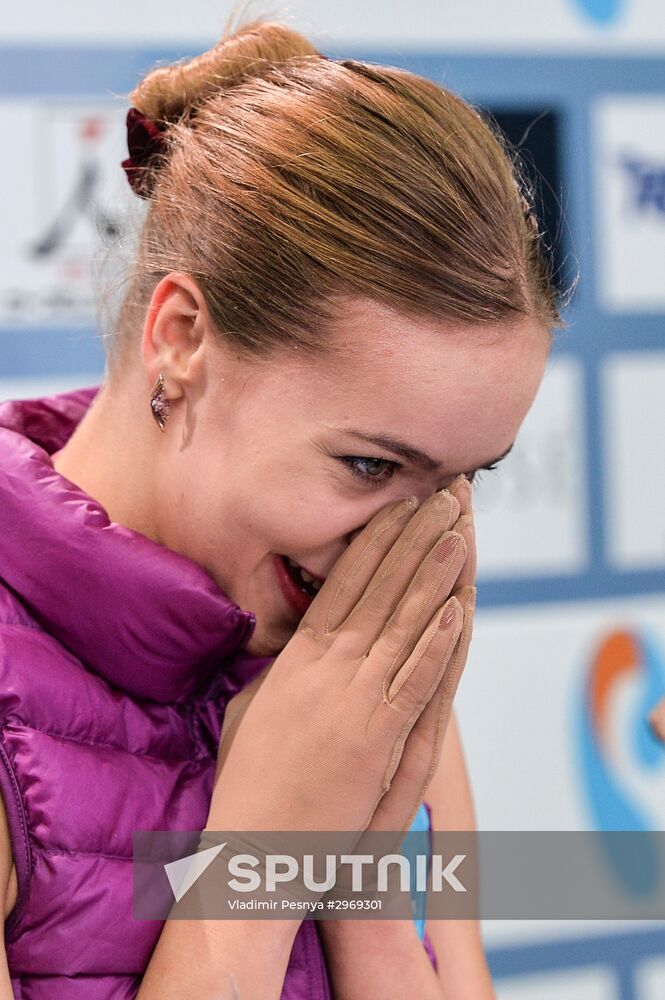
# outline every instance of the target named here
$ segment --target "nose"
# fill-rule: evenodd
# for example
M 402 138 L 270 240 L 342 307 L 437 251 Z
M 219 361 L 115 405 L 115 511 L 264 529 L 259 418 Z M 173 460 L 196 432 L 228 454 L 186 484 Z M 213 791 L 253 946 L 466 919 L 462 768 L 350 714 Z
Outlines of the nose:
M 418 502 L 418 506 L 420 506 L 431 496 L 438 492 L 446 492 L 449 485 L 452 483 L 449 480 L 448 486 L 444 486 L 434 490 L 430 490 L 424 489 L 420 491 L 414 491 L 413 493 L 417 498 Z M 364 524 L 346 536 L 347 545 L 350 545 L 359 534 L 363 531 L 367 524 Z
M 365 528 L 371 519 L 370 517 L 367 522 L 356 529 L 346 536 L 347 545 L 350 545 L 354 540 Z M 422 503 L 428 494 L 424 493 L 420 495 L 413 493 L 418 496 L 419 505 Z

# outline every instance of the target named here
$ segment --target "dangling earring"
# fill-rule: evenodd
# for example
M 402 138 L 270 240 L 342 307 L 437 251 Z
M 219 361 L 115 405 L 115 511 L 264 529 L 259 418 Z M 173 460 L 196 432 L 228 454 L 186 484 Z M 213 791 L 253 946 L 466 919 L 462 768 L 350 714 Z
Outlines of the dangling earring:
M 170 401 L 166 398 L 163 374 L 160 372 L 152 389 L 150 399 L 150 405 L 152 414 L 160 429 L 164 431 L 166 422 L 168 418 L 170 410 Z

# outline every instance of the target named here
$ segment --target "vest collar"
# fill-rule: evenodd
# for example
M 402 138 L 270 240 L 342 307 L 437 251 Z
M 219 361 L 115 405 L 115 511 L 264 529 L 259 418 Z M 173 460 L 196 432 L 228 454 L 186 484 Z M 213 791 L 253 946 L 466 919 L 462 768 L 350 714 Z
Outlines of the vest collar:
M 38 399 L 0 403 L 0 578 L 10 587 L 40 625 L 88 667 L 114 685 L 135 696 L 165 703 L 185 698 L 206 680 L 223 659 L 247 643 L 255 628 L 255 615 L 234 603 L 198 564 L 111 520 L 101 505 L 54 469 L 50 456 L 65 444 L 98 391 L 98 386 Z

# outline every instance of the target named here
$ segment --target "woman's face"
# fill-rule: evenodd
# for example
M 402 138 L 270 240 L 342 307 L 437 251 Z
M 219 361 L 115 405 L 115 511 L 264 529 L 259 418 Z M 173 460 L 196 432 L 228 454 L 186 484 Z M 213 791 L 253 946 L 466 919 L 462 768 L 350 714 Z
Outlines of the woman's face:
M 538 323 L 524 319 L 487 328 L 407 319 L 368 300 L 350 300 L 333 334 L 342 355 L 308 360 L 291 348 L 267 363 L 248 363 L 212 338 L 204 338 L 200 383 L 190 386 L 190 400 L 184 401 L 182 434 L 168 425 L 158 474 L 167 502 L 157 511 L 160 541 L 200 563 L 235 602 L 256 614 L 257 624 L 247 650 L 258 655 L 276 655 L 292 636 L 310 598 L 296 597 L 301 585 L 288 584 L 282 555 L 323 579 L 355 535 L 383 506 L 413 494 L 423 500 L 462 473 L 469 474 L 501 457 L 511 446 L 541 382 L 549 349 L 549 335 Z M 398 441 L 429 458 L 398 454 L 396 445 L 365 440 L 361 435 Z

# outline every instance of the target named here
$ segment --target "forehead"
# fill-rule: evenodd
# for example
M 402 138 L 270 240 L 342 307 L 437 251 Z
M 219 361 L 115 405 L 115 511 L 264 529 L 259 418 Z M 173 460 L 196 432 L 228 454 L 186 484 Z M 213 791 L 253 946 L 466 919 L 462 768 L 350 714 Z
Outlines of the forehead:
M 320 358 L 290 365 L 286 360 L 272 372 L 299 395 L 299 413 L 322 428 L 345 428 L 401 437 L 451 468 L 465 468 L 469 462 L 481 464 L 509 447 L 538 390 L 549 350 L 549 334 L 531 321 L 504 322 L 493 327 L 406 318 L 383 306 L 367 301 L 351 301 L 328 333 L 333 350 Z

